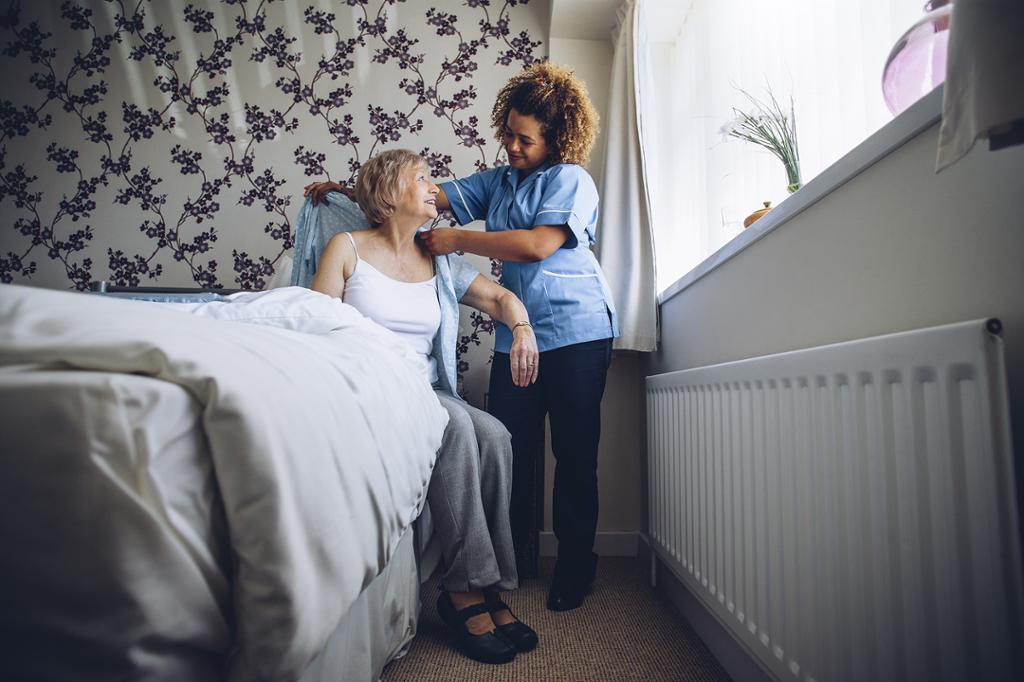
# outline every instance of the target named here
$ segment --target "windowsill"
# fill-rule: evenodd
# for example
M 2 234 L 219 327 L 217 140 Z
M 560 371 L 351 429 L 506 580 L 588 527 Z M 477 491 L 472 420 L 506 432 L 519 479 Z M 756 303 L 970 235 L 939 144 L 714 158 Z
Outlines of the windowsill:
M 844 156 L 774 208 L 658 295 L 658 304 L 661 305 L 716 269 L 760 239 L 784 224 L 803 211 L 834 191 L 941 119 L 943 90 L 941 85 L 877 131 Z

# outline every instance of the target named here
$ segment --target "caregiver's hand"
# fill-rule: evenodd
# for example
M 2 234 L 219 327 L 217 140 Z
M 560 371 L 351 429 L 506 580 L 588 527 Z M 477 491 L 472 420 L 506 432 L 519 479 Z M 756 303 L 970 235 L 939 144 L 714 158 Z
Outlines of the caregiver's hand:
M 310 197 L 314 206 L 323 201 L 326 201 L 326 195 L 331 192 L 338 191 L 342 191 L 342 186 L 336 182 L 327 181 L 325 182 L 315 182 L 308 185 L 304 188 L 304 197 Z
M 458 239 L 462 231 L 455 228 L 436 228 L 431 230 L 418 233 L 418 237 L 430 253 L 435 256 L 447 255 L 459 250 Z

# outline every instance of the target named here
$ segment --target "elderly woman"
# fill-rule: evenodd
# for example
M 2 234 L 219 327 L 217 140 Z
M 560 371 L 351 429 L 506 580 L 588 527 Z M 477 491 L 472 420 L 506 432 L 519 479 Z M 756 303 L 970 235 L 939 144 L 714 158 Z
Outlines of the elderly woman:
M 462 650 L 471 658 L 486 663 L 504 663 L 537 645 L 537 633 L 517 619 L 500 597 L 500 591 L 515 589 L 518 581 L 509 521 L 512 457 L 511 437 L 499 420 L 461 400 L 455 391 L 454 358 L 459 303 L 467 304 L 503 322 L 515 334 L 511 350 L 511 379 L 518 387 L 534 383 L 538 375 L 538 348 L 526 309 L 515 295 L 482 276 L 458 255 L 431 257 L 416 237 L 419 227 L 437 217 L 438 186 L 430 181 L 423 158 L 406 150 L 391 150 L 373 157 L 361 168 L 356 187 L 356 199 L 373 229 L 335 234 L 324 248 L 310 288 L 342 299 L 368 317 L 405 339 L 417 352 L 423 372 L 450 416 L 426 496 L 440 541 L 445 569 L 438 604 L 439 615 L 457 632 Z M 339 187 L 333 183 L 316 183 L 305 188 L 314 200 Z

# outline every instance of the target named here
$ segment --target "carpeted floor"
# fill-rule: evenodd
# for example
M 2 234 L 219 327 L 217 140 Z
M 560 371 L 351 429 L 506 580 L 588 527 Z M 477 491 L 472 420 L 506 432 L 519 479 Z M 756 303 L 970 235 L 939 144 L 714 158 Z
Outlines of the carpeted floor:
M 546 610 L 545 603 L 553 560 L 541 560 L 541 579 L 525 580 L 519 590 L 505 597 L 519 617 L 532 626 L 539 634 L 541 644 L 532 652 L 518 655 L 512 663 L 498 666 L 480 664 L 465 657 L 455 650 L 452 636 L 436 614 L 437 575 L 424 585 L 423 606 L 418 633 L 407 656 L 391 663 L 383 672 L 382 682 L 513 682 L 639 682 L 728 681 L 728 676 L 682 616 L 651 587 L 642 565 L 636 559 L 608 558 L 600 560 L 595 589 L 582 608 L 561 614 Z

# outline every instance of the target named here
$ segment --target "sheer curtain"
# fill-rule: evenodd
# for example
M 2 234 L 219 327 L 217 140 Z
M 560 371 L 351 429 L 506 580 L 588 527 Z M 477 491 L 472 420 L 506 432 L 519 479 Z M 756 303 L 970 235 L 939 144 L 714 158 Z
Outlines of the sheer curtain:
M 600 189 L 602 204 L 597 249 L 597 256 L 608 281 L 619 316 L 620 335 L 613 344 L 616 349 L 654 351 L 657 343 L 657 306 L 651 200 L 649 196 L 650 168 L 651 86 L 651 78 L 647 61 L 647 35 L 644 0 L 628 0 L 620 7 L 614 39 L 614 47 L 607 119 L 603 123 L 607 144 Z
M 742 220 L 769 200 L 775 205 L 786 198 L 786 176 L 781 163 L 761 147 L 720 135 L 720 128 L 735 117 L 732 108 L 751 109 L 738 87 L 764 101 L 768 85 L 785 106 L 793 96 L 803 181 L 807 182 L 892 118 L 882 98 L 881 80 L 884 63 L 896 39 L 922 15 L 923 0 L 780 0 L 772 3 L 747 0 L 692 0 L 675 40 L 651 44 L 651 57 L 655 79 L 655 145 L 660 151 L 651 186 L 657 250 L 658 290 L 663 290 L 743 230 Z

